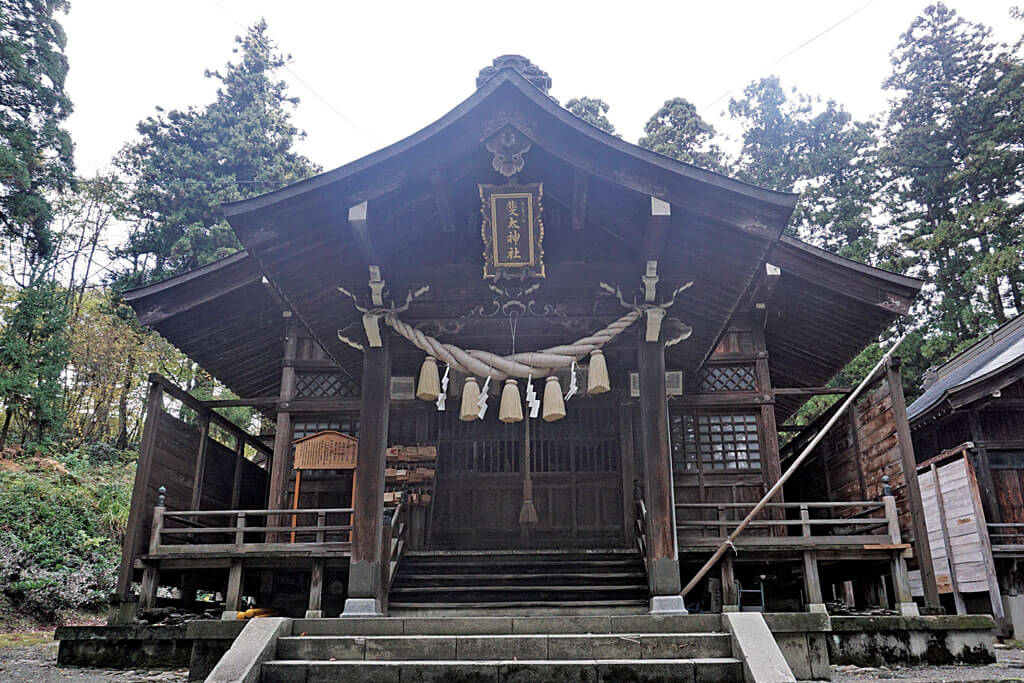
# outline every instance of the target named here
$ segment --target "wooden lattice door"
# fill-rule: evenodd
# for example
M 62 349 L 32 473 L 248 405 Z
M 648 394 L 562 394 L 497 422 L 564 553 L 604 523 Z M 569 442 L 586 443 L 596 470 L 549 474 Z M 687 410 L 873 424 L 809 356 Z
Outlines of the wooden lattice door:
M 538 523 L 524 534 L 518 522 L 522 501 L 524 424 L 507 425 L 492 420 L 461 422 L 455 412 L 439 414 L 438 473 L 431 542 L 438 547 L 512 548 L 525 547 L 610 547 L 622 543 L 623 523 L 623 489 L 617 415 L 613 407 L 593 406 L 579 401 L 567 411 L 567 417 L 555 423 L 531 420 L 532 479 Z

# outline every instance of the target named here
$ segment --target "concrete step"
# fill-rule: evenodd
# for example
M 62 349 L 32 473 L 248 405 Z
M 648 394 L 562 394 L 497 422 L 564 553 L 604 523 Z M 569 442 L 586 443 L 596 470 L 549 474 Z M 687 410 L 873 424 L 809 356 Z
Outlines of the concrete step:
M 491 614 L 476 616 L 461 613 L 439 617 L 423 616 L 360 618 L 296 619 L 293 623 L 292 634 L 296 636 L 395 635 L 531 635 L 583 633 L 598 634 L 626 633 L 633 634 L 660 633 L 705 633 L 722 631 L 721 615 L 715 614 L 672 615 L 653 615 L 649 614 L 617 615 L 606 611 L 601 614 L 582 615 L 524 614 L 495 615 Z
M 655 634 L 579 634 L 535 635 L 414 635 L 392 636 L 306 636 L 280 638 L 277 647 L 277 660 L 330 661 L 368 660 L 375 661 L 432 660 L 457 661 L 527 660 L 664 659 L 718 658 L 732 656 L 731 637 L 723 633 L 660 633 Z
M 397 683 L 401 681 L 434 682 L 450 682 L 454 681 L 536 683 L 558 681 L 585 683 L 604 681 L 660 681 L 668 683 L 743 682 L 743 668 L 739 659 L 719 658 L 623 660 L 507 660 L 482 662 L 405 660 L 384 661 L 271 661 L 263 664 L 261 682 L 266 683 L 316 683 L 322 681 L 373 681 L 377 683 Z

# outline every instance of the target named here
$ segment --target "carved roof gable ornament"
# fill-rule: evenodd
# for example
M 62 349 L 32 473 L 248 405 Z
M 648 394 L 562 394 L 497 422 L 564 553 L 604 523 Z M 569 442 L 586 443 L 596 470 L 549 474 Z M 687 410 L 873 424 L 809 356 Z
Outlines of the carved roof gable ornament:
M 524 155 L 532 146 L 531 140 L 511 125 L 507 125 L 485 141 L 486 149 L 493 154 L 492 165 L 494 170 L 507 178 L 511 178 L 524 169 L 525 162 Z
M 514 55 L 510 54 L 497 57 L 492 61 L 492 65 L 482 68 L 476 80 L 476 87 L 479 88 L 504 68 L 511 68 L 518 72 L 529 82 L 545 94 L 549 93 L 552 83 L 550 75 L 535 65 L 528 59 L 520 55 Z

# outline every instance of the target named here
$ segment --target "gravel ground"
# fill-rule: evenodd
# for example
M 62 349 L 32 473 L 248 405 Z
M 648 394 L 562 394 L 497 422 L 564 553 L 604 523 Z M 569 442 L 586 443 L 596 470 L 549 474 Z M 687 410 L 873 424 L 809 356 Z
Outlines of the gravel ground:
M 57 644 L 52 641 L 29 645 L 0 646 L 0 683 L 43 683 L 73 681 L 80 683 L 140 683 L 144 682 L 165 683 L 188 683 L 188 670 L 112 670 L 72 667 L 58 667 L 56 663 Z M 1024 651 L 999 647 L 997 651 L 997 664 L 985 666 L 863 668 L 844 666 L 833 667 L 833 681 L 840 683 L 856 682 L 935 683 L 959 681 L 986 682 L 1024 681 Z
M 188 670 L 108 670 L 92 668 L 60 667 L 56 664 L 57 642 L 23 646 L 0 647 L 0 683 L 43 683 L 73 681 L 80 683 L 106 683 L 114 681 L 121 683 L 157 682 L 164 683 L 188 683 Z
M 997 646 L 996 652 L 997 660 L 995 664 L 984 666 L 952 666 L 930 667 L 926 666 L 882 668 L 862 668 L 847 666 L 833 666 L 833 681 L 840 683 L 858 681 L 887 681 L 903 683 L 937 683 L 959 681 L 985 682 L 1024 681 L 1024 650 L 1013 649 Z

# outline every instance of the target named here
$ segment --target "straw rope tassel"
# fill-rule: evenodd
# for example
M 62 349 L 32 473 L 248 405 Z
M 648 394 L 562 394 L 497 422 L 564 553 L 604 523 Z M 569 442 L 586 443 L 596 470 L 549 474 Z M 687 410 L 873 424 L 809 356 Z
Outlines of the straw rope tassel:
M 523 500 L 518 522 L 522 526 L 527 526 L 537 524 L 538 520 L 538 515 L 533 500 L 532 477 L 532 462 L 530 442 L 530 421 L 526 420 L 524 427 L 524 468 L 523 491 Z

